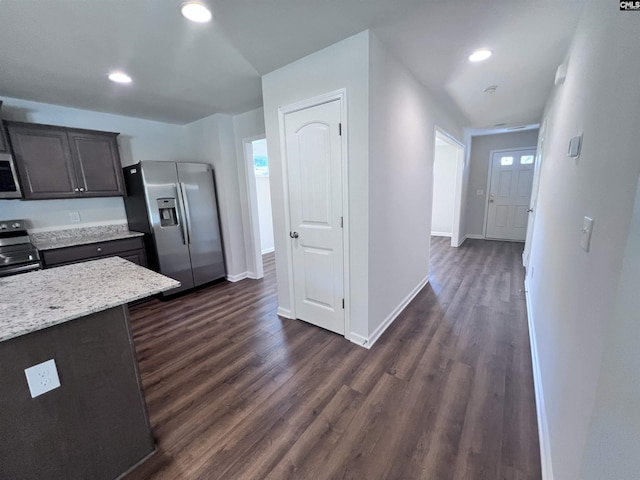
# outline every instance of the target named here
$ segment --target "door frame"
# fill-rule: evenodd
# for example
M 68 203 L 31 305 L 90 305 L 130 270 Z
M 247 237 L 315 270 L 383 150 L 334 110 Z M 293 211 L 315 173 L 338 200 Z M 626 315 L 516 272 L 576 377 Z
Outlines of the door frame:
M 288 158 L 286 147 L 285 117 L 287 114 L 328 103 L 336 100 L 340 101 L 342 131 L 341 139 L 342 159 L 342 192 L 343 226 L 342 230 L 343 244 L 343 284 L 345 305 L 344 310 L 344 337 L 351 338 L 350 321 L 350 273 L 349 236 L 350 232 L 349 209 L 348 126 L 347 91 L 345 87 L 337 90 L 313 97 L 278 108 L 279 135 L 282 167 L 283 192 L 285 217 L 285 233 L 291 231 L 291 219 L 288 176 Z M 286 250 L 288 283 L 289 283 L 290 311 L 291 318 L 296 319 L 295 302 L 295 294 L 293 264 L 293 244 L 287 239 L 287 246 Z
M 242 142 L 245 165 L 245 180 L 247 191 L 248 210 L 249 212 L 248 218 L 249 232 L 251 248 L 250 248 L 253 259 L 253 270 L 248 263 L 248 277 L 254 279 L 259 279 L 264 277 L 264 270 L 262 261 L 262 257 L 257 199 L 257 193 L 254 169 L 252 141 L 267 139 L 265 134 L 250 137 L 243 138 Z
M 462 216 L 461 212 L 462 208 L 463 184 L 463 175 L 465 166 L 466 150 L 464 143 L 458 140 L 452 135 L 436 124 L 434 126 L 433 139 L 434 137 L 433 147 L 434 155 L 433 157 L 435 165 L 436 147 L 436 136 L 439 134 L 444 137 L 452 143 L 452 147 L 458 148 L 458 154 L 456 158 L 456 175 L 455 180 L 454 209 L 452 223 L 452 233 L 450 243 L 452 247 L 459 247 L 461 244 L 461 220 Z M 432 188 L 432 213 L 433 211 L 433 186 Z M 432 183 L 435 179 L 432 174 Z
M 542 124 L 539 130 L 538 143 L 536 149 L 536 154 L 534 174 L 530 203 L 529 208 L 533 211 L 529 212 L 531 221 L 529 222 L 522 256 L 523 260 L 523 264 L 528 274 L 529 266 L 529 262 L 531 250 L 531 245 L 533 238 L 533 230 L 534 230 L 537 207 L 541 173 L 543 160 L 544 160 L 544 146 L 546 131 L 546 119 Z
M 521 147 L 490 150 L 489 157 L 489 164 L 486 187 L 485 191 L 484 210 L 483 238 L 487 238 L 488 205 L 489 203 L 490 192 L 493 164 L 493 158 L 494 154 L 499 153 L 522 151 L 529 150 L 533 150 L 537 152 L 537 146 L 531 146 L 529 147 Z M 512 241 L 514 240 L 502 239 L 496 239 L 492 238 L 491 240 L 502 241 Z M 537 165 L 534 161 L 534 177 L 536 173 Z

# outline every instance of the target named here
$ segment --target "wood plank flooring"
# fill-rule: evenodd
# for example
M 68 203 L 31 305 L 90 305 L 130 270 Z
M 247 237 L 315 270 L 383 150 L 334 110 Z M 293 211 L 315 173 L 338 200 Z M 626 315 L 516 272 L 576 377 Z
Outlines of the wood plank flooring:
M 437 479 L 536 480 L 541 479 L 532 372 L 523 289 L 522 244 L 468 239 L 458 250 L 448 247 L 449 239 L 433 237 L 431 280 L 370 351 L 304 322 L 277 318 L 274 261 L 273 254 L 265 257 L 265 279 L 218 284 L 169 301 L 154 300 L 131 308 L 131 320 L 152 427 L 158 443 L 158 453 L 130 474 L 126 480 L 161 479 Z

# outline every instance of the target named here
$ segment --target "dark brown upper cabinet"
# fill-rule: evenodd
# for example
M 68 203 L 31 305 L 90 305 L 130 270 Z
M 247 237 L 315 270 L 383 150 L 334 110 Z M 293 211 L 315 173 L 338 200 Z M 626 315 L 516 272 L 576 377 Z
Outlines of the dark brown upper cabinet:
M 121 165 L 117 143 L 117 133 L 103 132 L 19 122 L 5 122 L 11 143 L 22 186 L 24 199 L 40 199 L 115 196 L 124 195 Z

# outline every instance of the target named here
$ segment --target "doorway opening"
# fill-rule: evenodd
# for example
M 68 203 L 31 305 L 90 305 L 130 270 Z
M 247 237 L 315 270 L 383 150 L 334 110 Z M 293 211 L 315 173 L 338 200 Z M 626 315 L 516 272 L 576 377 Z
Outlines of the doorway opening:
M 252 246 L 248 261 L 249 277 L 258 279 L 264 276 L 263 256 L 273 252 L 275 248 L 273 229 L 273 222 L 271 202 L 271 189 L 266 138 L 262 137 L 244 139 L 245 164 L 247 175 L 247 188 L 249 195 L 250 227 L 252 242 Z
M 451 246 L 458 247 L 461 243 L 461 208 L 464 162 L 464 146 L 459 142 L 442 130 L 436 127 L 435 133 L 434 152 L 432 212 L 431 231 L 431 236 L 440 237 L 449 237 Z

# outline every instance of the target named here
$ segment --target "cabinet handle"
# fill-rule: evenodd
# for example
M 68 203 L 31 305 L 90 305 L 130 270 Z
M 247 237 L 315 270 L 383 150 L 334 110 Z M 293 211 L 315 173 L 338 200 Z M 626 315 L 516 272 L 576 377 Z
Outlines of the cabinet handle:
M 101 246 L 100 248 L 99 246 L 97 249 L 97 252 L 101 252 L 102 250 Z
M 79 188 L 75 188 L 74 190 L 75 192 L 79 192 L 81 190 Z
M 84 192 L 85 190 L 85 188 L 81 187 L 80 190 L 80 192 Z

